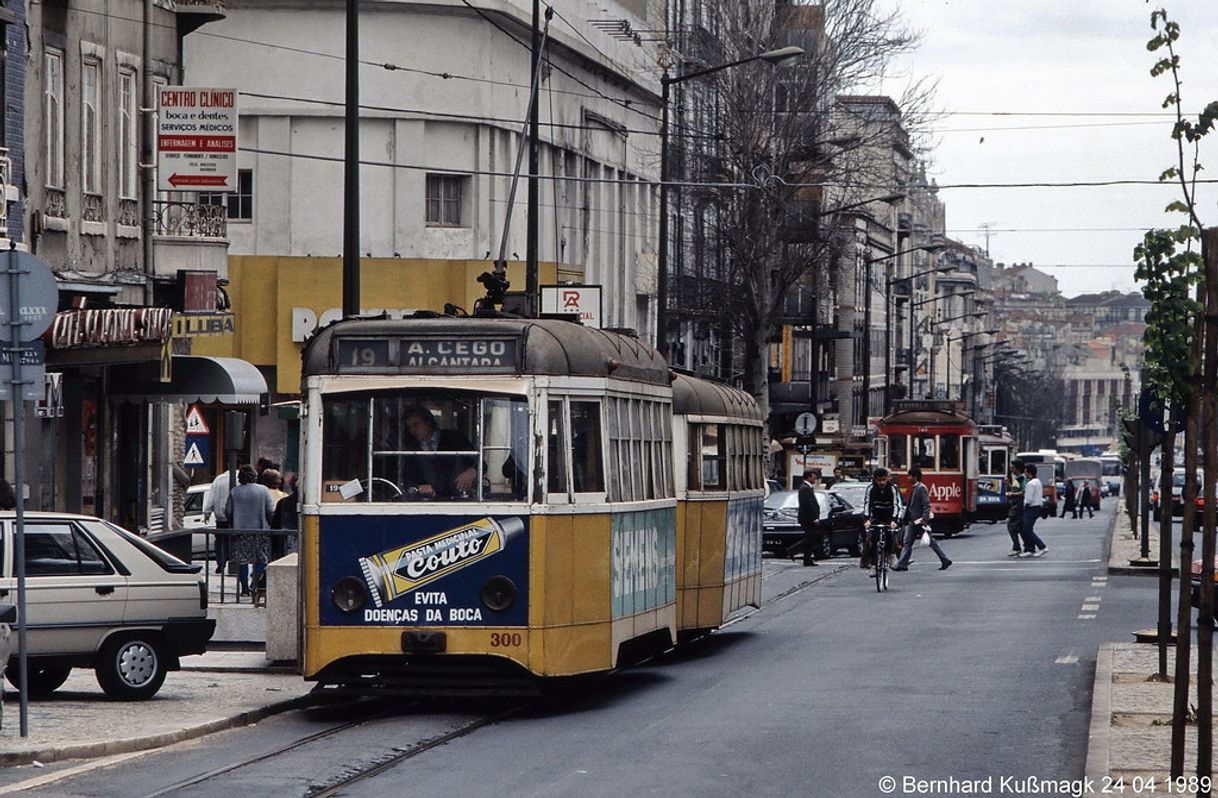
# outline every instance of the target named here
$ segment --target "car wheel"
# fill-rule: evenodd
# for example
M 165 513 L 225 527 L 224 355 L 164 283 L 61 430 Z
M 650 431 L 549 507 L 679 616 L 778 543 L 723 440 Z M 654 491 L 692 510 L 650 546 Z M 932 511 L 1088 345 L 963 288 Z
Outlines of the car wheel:
M 831 533 L 826 533 L 819 536 L 816 542 L 816 549 L 815 556 L 819 559 L 827 559 L 831 557 L 833 553 L 832 537 Z
M 167 672 L 167 661 L 160 642 L 150 634 L 120 636 L 109 641 L 104 645 L 95 666 L 96 679 L 105 693 L 112 698 L 120 700 L 141 700 L 149 698 L 157 692 L 163 683 Z
M 28 688 L 28 694 L 33 697 L 39 697 L 48 695 L 64 684 L 71 671 L 71 667 L 51 667 L 27 668 Z M 17 668 L 6 669 L 5 677 L 15 688 L 20 689 L 20 680 Z

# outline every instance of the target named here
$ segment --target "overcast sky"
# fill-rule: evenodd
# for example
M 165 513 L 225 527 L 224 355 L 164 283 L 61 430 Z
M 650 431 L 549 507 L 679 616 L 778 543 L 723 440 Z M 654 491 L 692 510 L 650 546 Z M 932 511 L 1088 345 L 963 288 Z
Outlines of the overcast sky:
M 1050 183 L 1115 180 L 1153 180 L 1176 159 L 1169 118 L 1117 114 L 1162 114 L 1161 101 L 1172 89 L 1170 78 L 1148 75 L 1158 54 L 1146 51 L 1151 10 L 1162 3 L 1126 0 L 882 0 L 895 4 L 924 38 L 916 54 L 897 65 L 906 73 L 939 79 L 937 106 L 948 114 L 937 122 L 931 172 L 946 204 L 948 235 L 969 244 L 985 246 L 984 224 L 990 226 L 989 252 L 996 262 L 1031 262 L 1056 276 L 1065 295 L 1112 288 L 1134 290 L 1132 252 L 1146 227 L 1179 225 L 1183 216 L 1163 214 L 1163 207 L 1180 193 L 1162 186 L 995 188 L 949 188 L 956 184 Z M 1165 7 L 1182 28 L 1177 50 L 1182 61 L 1184 111 L 1193 116 L 1218 95 L 1218 4 L 1212 0 L 1176 0 Z M 1218 186 L 1200 192 L 1202 222 L 1218 226 Z M 1202 147 L 1201 160 L 1218 179 L 1218 136 L 1215 132 Z M 906 77 L 893 73 L 883 90 L 898 97 Z M 1011 113 L 1072 115 L 1004 116 Z M 1051 268 L 1082 265 L 1102 268 Z

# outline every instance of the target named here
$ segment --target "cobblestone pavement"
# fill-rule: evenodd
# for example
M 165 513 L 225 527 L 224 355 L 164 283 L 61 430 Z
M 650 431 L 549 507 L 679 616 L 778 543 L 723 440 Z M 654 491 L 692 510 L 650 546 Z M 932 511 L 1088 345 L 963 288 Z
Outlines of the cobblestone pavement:
M 169 674 L 162 689 L 150 700 L 139 702 L 116 702 L 107 699 L 90 670 L 75 669 L 65 684 L 48 698 L 30 701 L 28 716 L 29 737 L 21 738 L 18 693 L 8 685 L 3 697 L 3 714 L 0 723 L 0 766 L 109 755 L 157 747 L 222 729 L 246 724 L 290 707 L 305 698 L 313 686 L 290 669 L 270 667 L 261 651 L 217 651 L 183 659 L 183 669 Z

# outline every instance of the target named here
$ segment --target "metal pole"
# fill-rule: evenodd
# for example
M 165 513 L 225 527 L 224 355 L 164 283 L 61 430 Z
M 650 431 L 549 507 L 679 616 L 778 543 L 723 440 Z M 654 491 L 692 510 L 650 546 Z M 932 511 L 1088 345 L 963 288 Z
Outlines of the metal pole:
M 529 169 L 526 230 L 526 291 L 527 295 L 526 314 L 535 317 L 539 290 L 539 264 L 538 257 L 539 235 L 539 200 L 540 190 L 538 174 L 539 170 L 539 102 L 533 101 L 530 106 L 529 125 Z M 531 74 L 537 76 L 541 55 L 541 31 L 540 0 L 533 0 L 532 17 Z M 540 85 L 539 80 L 530 90 L 539 95 Z
M 1140 484 L 1141 496 L 1140 513 L 1141 543 L 1141 560 L 1146 561 L 1150 559 L 1149 541 L 1150 519 L 1149 485 L 1150 479 L 1150 464 L 1152 447 L 1149 441 L 1149 430 L 1141 430 L 1140 434 L 1146 443 L 1141 453 L 1141 464 Z M 1166 485 L 1161 492 L 1161 502 L 1164 498 L 1170 505 L 1171 499 L 1170 485 Z
M 359 51 L 358 0 L 346 0 L 346 93 L 345 116 L 343 267 L 343 318 L 356 317 L 360 311 L 360 253 L 359 138 Z
M 143 78 L 144 82 L 142 127 L 143 131 L 143 145 L 140 150 L 144 167 L 142 176 L 143 196 L 143 239 L 142 244 L 145 280 L 144 293 L 144 304 L 150 307 L 155 306 L 155 249 L 153 244 L 156 216 L 156 179 L 155 164 L 156 156 L 153 144 L 155 138 L 157 121 L 155 114 L 157 100 L 155 84 L 152 79 L 152 15 L 154 11 L 154 0 L 144 0 L 142 27 L 143 64 Z
M 863 363 L 862 410 L 862 425 L 867 426 L 867 420 L 870 415 L 871 353 L 871 320 L 872 298 L 871 271 L 873 260 L 868 257 L 865 261 L 864 286 L 865 295 L 863 351 L 862 355 Z
M 908 353 L 908 369 L 909 387 L 907 398 L 913 399 L 915 390 L 915 346 L 914 342 L 916 332 L 914 294 L 914 282 L 912 277 L 909 282 L 908 294 L 909 302 L 909 330 Z
M 658 237 L 656 334 L 656 349 L 667 359 L 669 352 L 669 344 L 667 337 L 668 251 L 669 247 L 668 234 L 669 221 L 668 206 L 668 187 L 669 173 L 668 150 L 669 122 L 670 79 L 666 69 L 661 79 L 662 91 L 662 110 L 660 134 L 660 180 L 659 199 L 660 211 Z
M 886 282 L 885 299 L 885 354 L 884 407 L 883 415 L 887 416 L 891 411 L 891 383 L 893 378 L 891 357 L 892 341 L 892 317 L 894 310 L 892 303 L 892 280 L 888 278 Z
M 21 372 L 21 320 L 19 294 L 20 283 L 14 242 L 10 242 L 10 247 L 7 257 L 7 272 L 9 301 L 9 353 L 11 360 L 11 401 L 13 412 L 14 479 L 15 511 L 14 559 L 17 584 L 18 638 L 18 666 L 20 717 L 19 725 L 21 737 L 29 737 L 28 710 L 29 697 L 28 682 L 25 544 L 24 535 L 24 452 L 25 442 L 23 409 L 23 382 Z

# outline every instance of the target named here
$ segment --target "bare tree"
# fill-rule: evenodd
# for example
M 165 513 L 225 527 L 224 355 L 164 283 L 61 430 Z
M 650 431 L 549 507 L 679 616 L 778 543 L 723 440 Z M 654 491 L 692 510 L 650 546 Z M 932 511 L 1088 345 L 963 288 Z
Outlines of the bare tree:
M 673 304 L 686 321 L 716 329 L 726 343 L 725 356 L 738 364 L 738 380 L 768 409 L 768 352 L 788 290 L 806 277 L 823 281 L 844 244 L 835 232 L 841 217 L 833 208 L 859 208 L 865 201 L 901 190 L 885 159 L 866 156 L 891 145 L 891 126 L 840 118 L 835 101 L 839 95 L 873 83 L 893 57 L 913 49 L 917 37 L 875 0 L 831 0 L 815 5 L 773 0 L 713 0 L 689 5 L 702 17 L 686 18 L 680 8 L 669 17 L 689 24 L 673 41 L 673 70 L 680 73 L 727 63 L 793 44 L 804 48 L 804 57 L 782 64 L 750 63 L 681 85 L 674 142 L 675 175 L 697 185 L 678 189 L 678 282 Z M 906 125 L 928 116 L 929 86 L 914 82 L 899 100 Z

